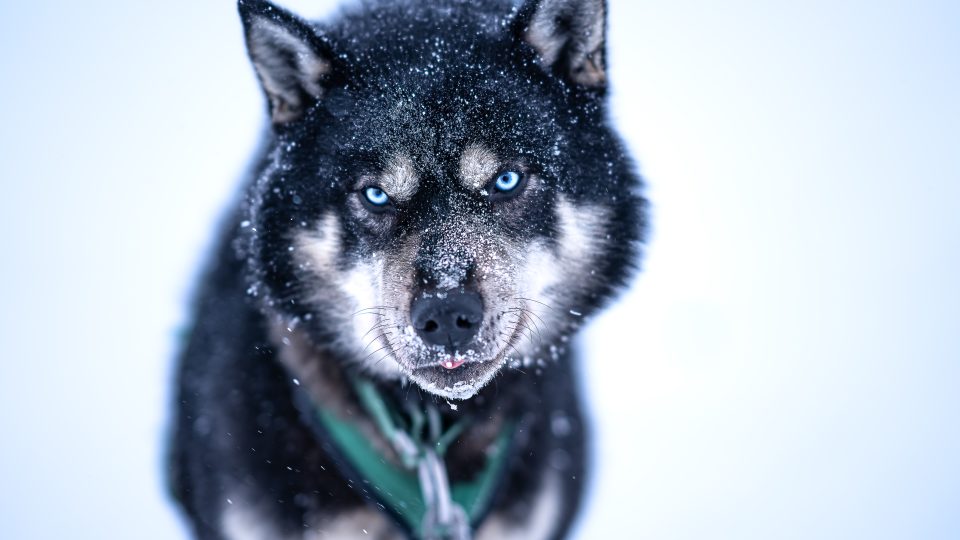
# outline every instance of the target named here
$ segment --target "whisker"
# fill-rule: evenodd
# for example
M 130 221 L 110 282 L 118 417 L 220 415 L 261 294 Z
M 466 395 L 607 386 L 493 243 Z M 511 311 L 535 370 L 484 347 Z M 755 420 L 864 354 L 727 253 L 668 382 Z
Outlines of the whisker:
M 379 365 L 382 361 L 389 357 L 391 354 L 395 354 L 396 342 L 385 339 L 389 348 L 387 350 L 382 357 L 373 364 L 375 366 Z
M 386 333 L 382 333 L 375 336 L 371 339 L 368 343 L 360 352 L 363 353 L 369 346 L 375 344 L 380 338 L 387 339 L 385 338 L 393 333 L 391 331 Z M 366 358 L 363 359 L 366 360 Z
M 397 310 L 391 306 L 373 306 L 375 307 L 370 307 L 359 310 L 350 315 L 353 317 L 363 314 L 381 314 L 386 311 L 391 310 Z
M 527 301 L 536 303 L 544 306 L 550 309 L 555 310 L 556 310 L 556 308 L 538 300 L 522 297 L 515 297 L 515 299 Z
M 386 321 L 379 321 L 381 322 L 377 323 L 366 332 L 360 339 L 362 340 L 368 335 L 372 332 L 374 331 L 390 325 L 390 323 Z
M 533 312 L 524 308 L 513 308 L 525 318 L 525 321 L 529 321 L 533 326 L 527 325 L 527 329 L 532 331 L 535 330 L 537 335 L 537 339 L 541 345 L 543 341 L 541 330 L 534 320 L 529 318 L 531 314 L 535 315 Z M 531 337 L 531 342 L 533 341 Z
M 530 341 L 531 345 L 536 345 L 534 342 L 532 330 L 530 330 L 530 327 L 527 323 L 528 319 L 525 315 L 519 322 L 520 329 L 519 330 L 519 335 L 527 337 Z
M 384 346 L 380 348 L 373 351 L 361 360 L 361 363 L 366 362 L 372 355 L 385 349 L 390 345 L 384 345 Z
M 531 309 L 524 308 L 520 308 L 518 309 L 522 309 L 527 313 L 537 318 L 540 322 L 546 326 L 547 324 L 542 317 Z

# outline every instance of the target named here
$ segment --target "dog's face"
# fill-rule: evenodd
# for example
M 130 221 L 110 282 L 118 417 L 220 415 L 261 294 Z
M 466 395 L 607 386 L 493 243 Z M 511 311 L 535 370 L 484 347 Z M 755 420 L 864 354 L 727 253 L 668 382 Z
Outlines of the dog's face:
M 319 30 L 263 1 L 241 3 L 250 55 L 270 104 L 275 136 L 267 159 L 249 193 L 244 227 L 253 277 L 250 291 L 288 327 L 304 327 L 316 342 L 380 378 L 409 378 L 431 393 L 454 399 L 470 398 L 510 360 L 549 361 L 551 350 L 626 279 L 640 231 L 638 182 L 619 143 L 605 122 L 603 49 L 604 7 L 602 0 L 540 0 L 515 11 L 504 5 L 498 14 L 479 13 L 470 3 L 423 2 L 423 6 L 384 7 L 380 17 L 345 17 L 338 25 Z

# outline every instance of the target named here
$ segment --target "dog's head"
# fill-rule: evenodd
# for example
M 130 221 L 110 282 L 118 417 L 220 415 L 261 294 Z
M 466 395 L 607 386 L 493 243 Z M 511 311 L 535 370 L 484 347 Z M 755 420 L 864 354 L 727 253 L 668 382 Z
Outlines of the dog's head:
M 517 10 L 504 2 L 435 1 L 383 3 L 346 13 L 330 26 L 312 26 L 265 1 L 240 0 L 250 58 L 265 92 L 273 125 L 269 149 L 248 194 L 244 231 L 252 276 L 250 293 L 289 327 L 305 328 L 313 339 L 377 378 L 409 378 L 429 392 L 452 399 L 470 398 L 510 360 L 548 362 L 555 348 L 628 277 L 643 223 L 638 180 L 620 142 L 607 123 L 604 98 L 606 82 L 604 56 L 605 8 L 604 0 L 531 0 Z

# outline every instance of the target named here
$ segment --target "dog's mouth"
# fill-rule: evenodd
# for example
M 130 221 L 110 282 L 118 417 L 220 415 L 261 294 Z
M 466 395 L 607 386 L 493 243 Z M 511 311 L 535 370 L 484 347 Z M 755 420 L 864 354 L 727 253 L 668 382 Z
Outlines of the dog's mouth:
M 451 357 L 446 360 L 434 364 L 417 367 L 410 372 L 410 378 L 426 391 L 450 399 L 468 399 L 477 393 L 499 370 L 504 362 L 502 359 L 496 358 L 485 361 L 469 360 L 462 358 Z
M 465 358 L 453 355 L 440 362 L 440 366 L 448 370 L 453 370 L 461 366 L 467 362 Z
M 390 346 L 390 353 L 396 360 L 408 377 L 425 391 L 449 399 L 463 400 L 472 397 L 492 379 L 507 362 L 510 347 L 506 346 L 485 354 L 477 348 L 471 349 L 464 353 L 457 351 L 451 352 L 437 349 L 429 350 L 420 349 L 418 354 L 404 354 L 404 348 L 395 349 Z

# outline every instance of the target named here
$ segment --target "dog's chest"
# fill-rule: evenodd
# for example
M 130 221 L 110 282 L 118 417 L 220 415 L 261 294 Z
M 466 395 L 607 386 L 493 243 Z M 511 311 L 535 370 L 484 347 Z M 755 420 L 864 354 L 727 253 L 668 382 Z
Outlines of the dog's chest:
M 368 507 L 359 507 L 332 515 L 315 516 L 310 521 L 314 524 L 300 533 L 285 533 L 276 525 L 270 508 L 232 500 L 224 511 L 221 523 L 222 532 L 228 540 L 317 540 L 324 539 L 403 540 L 406 536 L 397 530 L 392 521 L 383 513 Z M 530 500 L 519 502 L 519 512 L 516 507 L 493 513 L 484 520 L 475 534 L 475 540 L 533 540 L 551 538 L 561 517 L 562 497 L 559 479 L 553 474 L 548 474 Z

